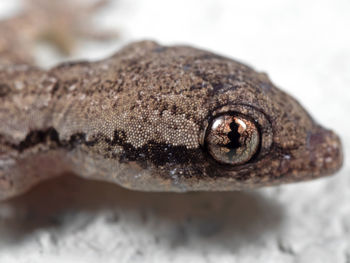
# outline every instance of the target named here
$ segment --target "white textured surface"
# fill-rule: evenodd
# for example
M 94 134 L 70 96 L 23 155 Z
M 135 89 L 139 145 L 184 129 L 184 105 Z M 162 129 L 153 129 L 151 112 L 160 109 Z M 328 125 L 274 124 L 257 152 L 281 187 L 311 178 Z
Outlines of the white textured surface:
M 172 194 L 155 194 L 128 191 L 112 185 L 67 177 L 43 184 L 28 194 L 0 205 L 0 262 L 204 262 L 296 262 L 300 263 L 319 262 L 350 263 L 350 158 L 346 155 L 344 167 L 336 176 L 316 181 L 249 192 Z M 151 38 L 163 43 L 187 43 L 210 49 L 247 62 L 256 68 L 268 72 L 273 81 L 299 99 L 318 121 L 328 127 L 333 127 L 342 137 L 346 154 L 350 150 L 350 2 L 346 0 L 281 1 L 277 0 L 233 1 L 205 1 L 119 0 L 101 15 L 101 21 L 110 27 L 114 25 L 123 32 L 121 41 L 107 48 L 89 45 L 79 50 L 78 56 L 98 57 L 106 55 L 117 47 L 132 40 Z M 6 14 L 1 8 L 5 8 L 4 1 L 0 5 L 0 14 Z

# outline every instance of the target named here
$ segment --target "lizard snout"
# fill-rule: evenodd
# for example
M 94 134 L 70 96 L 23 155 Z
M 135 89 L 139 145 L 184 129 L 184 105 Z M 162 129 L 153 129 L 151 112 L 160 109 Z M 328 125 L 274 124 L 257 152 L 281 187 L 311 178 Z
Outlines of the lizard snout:
M 329 130 L 320 127 L 314 132 L 308 134 L 307 139 L 307 148 L 309 152 L 309 158 L 311 170 L 312 169 L 318 170 L 322 175 L 330 174 L 340 169 L 343 163 L 343 153 L 341 141 L 338 135 L 336 135 L 333 131 Z

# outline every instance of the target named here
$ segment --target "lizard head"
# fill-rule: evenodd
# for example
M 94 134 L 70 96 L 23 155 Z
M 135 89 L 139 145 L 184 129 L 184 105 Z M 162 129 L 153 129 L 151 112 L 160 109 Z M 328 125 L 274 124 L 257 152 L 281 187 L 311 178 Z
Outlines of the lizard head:
M 331 174 L 341 167 L 343 159 L 340 138 L 332 131 L 324 128 L 315 122 L 303 107 L 292 97 L 279 89 L 271 82 L 266 74 L 257 72 L 251 68 L 235 61 L 211 54 L 197 62 L 196 74 L 207 82 L 209 87 L 208 113 L 201 130 L 200 144 L 209 160 L 208 175 L 214 178 L 222 178 L 223 183 L 228 187 L 231 183 L 243 188 L 278 184 L 308 180 Z
M 320 126 L 293 97 L 278 89 L 264 73 L 260 73 L 241 63 L 209 52 L 185 46 L 164 47 L 152 42 L 142 42 L 129 46 L 113 58 L 123 62 L 124 71 L 134 72 L 132 80 L 123 81 L 137 88 L 128 90 L 120 100 L 127 101 L 128 109 L 123 111 L 124 119 L 120 120 L 118 126 L 124 131 L 119 137 L 127 138 L 128 146 L 122 156 L 123 161 L 136 163 L 142 166 L 141 176 L 133 183 L 127 182 L 131 188 L 154 190 L 188 191 L 193 190 L 229 190 L 244 189 L 307 180 L 331 174 L 338 170 L 342 164 L 342 150 L 341 143 L 337 135 L 331 131 Z
M 269 81 L 266 75 L 253 72 L 252 78 L 241 86 L 233 86 L 225 91 L 225 95 L 217 93 L 213 98 L 221 105 L 211 111 L 202 139 L 201 144 L 207 152 L 208 157 L 213 159 L 212 165 L 216 168 L 211 173 L 240 181 L 243 188 L 278 184 L 308 180 L 331 174 L 338 170 L 341 166 L 343 161 L 341 143 L 339 137 L 332 131 L 324 128 L 317 123 L 293 97 L 278 89 Z

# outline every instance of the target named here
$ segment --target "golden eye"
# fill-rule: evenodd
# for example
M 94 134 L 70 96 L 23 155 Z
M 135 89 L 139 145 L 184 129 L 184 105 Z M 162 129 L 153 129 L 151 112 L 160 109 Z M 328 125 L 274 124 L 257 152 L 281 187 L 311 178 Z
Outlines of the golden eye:
M 258 128 L 253 121 L 243 116 L 235 114 L 225 114 L 227 115 L 222 115 L 214 119 L 209 127 L 206 139 L 206 144 L 209 152 L 214 159 L 219 162 L 232 165 L 236 165 L 243 164 L 251 160 L 253 156 L 257 153 L 260 143 L 260 133 Z

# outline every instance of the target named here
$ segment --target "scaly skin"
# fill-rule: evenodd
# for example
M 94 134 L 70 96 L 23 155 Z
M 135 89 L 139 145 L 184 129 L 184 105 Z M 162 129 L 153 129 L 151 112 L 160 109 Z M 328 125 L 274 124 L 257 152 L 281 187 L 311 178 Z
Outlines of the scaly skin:
M 65 63 L 48 70 L 40 69 L 34 66 L 19 64 L 9 65 L 9 60 L 0 63 L 0 199 L 6 199 L 24 192 L 42 180 L 56 176 L 68 171 L 90 179 L 105 180 L 133 189 L 145 191 L 222 191 L 247 189 L 312 179 L 331 174 L 338 170 L 342 163 L 342 152 L 340 140 L 333 132 L 318 125 L 295 99 L 274 86 L 266 75 L 238 62 L 209 52 L 186 46 L 165 47 L 149 40 L 128 45 L 110 58 L 95 62 L 83 62 Z M 237 112 L 249 117 L 258 125 L 262 143 L 255 157 L 245 163 L 233 166 L 216 161 L 208 152 L 206 142 L 207 130 L 214 117 L 226 112 Z

